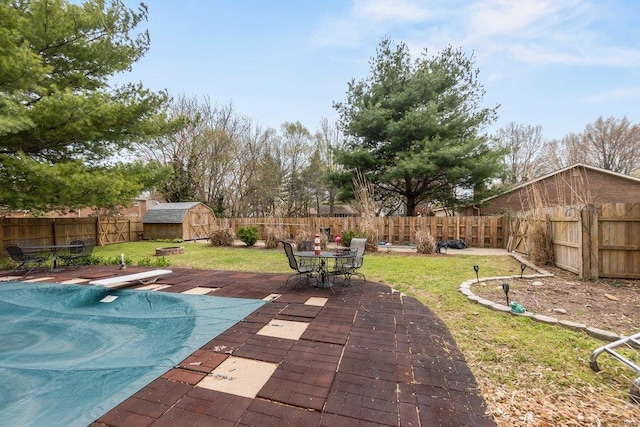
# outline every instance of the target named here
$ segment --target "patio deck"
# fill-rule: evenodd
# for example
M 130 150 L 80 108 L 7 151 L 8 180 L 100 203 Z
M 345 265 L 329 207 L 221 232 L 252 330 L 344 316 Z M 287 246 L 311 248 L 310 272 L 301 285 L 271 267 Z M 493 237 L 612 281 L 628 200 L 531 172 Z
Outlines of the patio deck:
M 415 299 L 391 290 L 388 286 L 354 279 L 354 288 L 338 288 L 334 296 L 330 290 L 299 285 L 296 290 L 283 286 L 289 274 L 274 274 L 176 269 L 173 274 L 161 277 L 154 285 L 163 292 L 185 292 L 244 298 L 266 299 L 270 301 L 239 323 L 213 339 L 181 363 L 96 420 L 92 426 L 282 426 L 286 425 L 325 426 L 495 426 L 473 376 L 447 328 L 435 314 Z M 20 280 L 81 283 L 122 273 L 114 267 L 94 266 L 56 273 L 42 272 Z M 147 270 L 139 267 L 129 267 L 126 274 Z

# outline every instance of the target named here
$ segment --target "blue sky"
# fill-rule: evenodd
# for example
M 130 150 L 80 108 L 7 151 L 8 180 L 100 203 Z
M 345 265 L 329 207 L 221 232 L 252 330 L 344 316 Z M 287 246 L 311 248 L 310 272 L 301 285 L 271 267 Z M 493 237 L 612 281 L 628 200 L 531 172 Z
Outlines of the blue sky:
M 321 118 L 338 119 L 332 102 L 344 100 L 348 82 L 352 79 L 361 80 L 369 75 L 369 61 L 383 37 L 408 44 L 415 59 L 426 48 L 434 54 L 449 44 L 474 55 L 486 91 L 485 106 L 500 104 L 498 122 L 489 130 L 494 130 L 512 121 L 525 125 L 542 125 L 545 139 L 560 138 L 571 132 L 580 132 L 600 116 L 626 117 L 633 123 L 640 122 L 640 11 L 640 1 L 634 0 L 223 0 L 148 0 L 149 20 L 142 28 L 150 30 L 151 49 L 124 78 L 154 90 L 167 89 L 171 95 L 206 96 L 218 105 L 233 103 L 237 112 L 266 127 L 278 128 L 285 121 L 299 121 L 313 132 L 317 129 Z M 129 0 L 125 3 L 135 9 L 137 2 Z

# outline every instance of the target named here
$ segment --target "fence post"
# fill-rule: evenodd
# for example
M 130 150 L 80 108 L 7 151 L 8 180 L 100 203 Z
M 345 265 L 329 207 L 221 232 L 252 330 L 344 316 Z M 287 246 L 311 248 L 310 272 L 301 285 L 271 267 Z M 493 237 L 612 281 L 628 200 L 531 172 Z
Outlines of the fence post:
M 580 276 L 585 280 L 596 280 L 599 278 L 598 255 L 598 220 L 597 211 L 589 205 L 580 211 L 581 248 L 581 272 Z

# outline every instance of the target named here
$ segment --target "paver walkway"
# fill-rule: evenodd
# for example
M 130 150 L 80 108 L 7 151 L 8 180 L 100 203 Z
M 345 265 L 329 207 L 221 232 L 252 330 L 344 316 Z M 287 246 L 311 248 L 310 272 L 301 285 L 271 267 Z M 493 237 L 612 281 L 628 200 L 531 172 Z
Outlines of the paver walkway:
M 93 426 L 299 426 L 495 426 L 473 376 L 450 333 L 441 320 L 415 299 L 393 291 L 386 285 L 354 280 L 354 288 L 339 288 L 334 295 L 328 290 L 299 285 L 296 290 L 284 286 L 288 274 L 273 274 L 173 269 L 174 273 L 157 280 L 162 292 L 184 292 L 205 293 L 209 288 L 213 295 L 272 300 L 239 323 L 213 339 L 181 363 L 96 420 Z M 36 274 L 42 281 L 76 283 L 119 274 L 114 267 L 89 267 L 52 274 L 47 272 Z M 127 274 L 145 270 L 135 267 L 126 269 Z M 243 384 L 244 380 L 260 384 Z

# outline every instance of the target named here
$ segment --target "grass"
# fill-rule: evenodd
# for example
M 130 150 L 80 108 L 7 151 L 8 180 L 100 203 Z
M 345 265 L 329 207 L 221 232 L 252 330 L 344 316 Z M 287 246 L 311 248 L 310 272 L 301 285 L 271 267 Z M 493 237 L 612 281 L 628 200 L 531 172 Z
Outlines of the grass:
M 634 377 L 629 369 L 605 355 L 598 359 L 602 371 L 596 375 L 589 367 L 590 354 L 604 343 L 581 332 L 541 323 L 506 313 L 499 313 L 470 302 L 457 289 L 461 282 L 475 278 L 474 265 L 478 265 L 480 277 L 520 275 L 520 263 L 507 256 L 427 256 L 414 254 L 382 252 L 367 254 L 362 271 L 369 280 L 385 284 L 417 298 L 445 322 L 466 358 L 499 425 L 540 425 L 564 423 L 570 420 L 577 425 L 630 425 L 640 420 L 638 408 L 629 402 L 627 394 Z M 281 250 L 270 250 L 254 247 L 213 247 L 205 243 L 186 242 L 178 244 L 186 249 L 184 254 L 172 255 L 162 262 L 174 267 L 239 271 L 290 272 L 286 258 Z M 176 245 L 153 242 L 135 242 L 96 247 L 93 254 L 106 259 L 118 259 L 123 252 L 129 264 L 154 258 L 155 248 Z

